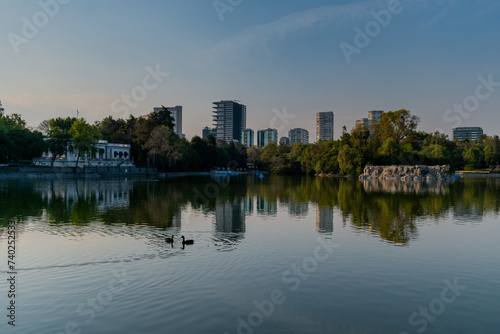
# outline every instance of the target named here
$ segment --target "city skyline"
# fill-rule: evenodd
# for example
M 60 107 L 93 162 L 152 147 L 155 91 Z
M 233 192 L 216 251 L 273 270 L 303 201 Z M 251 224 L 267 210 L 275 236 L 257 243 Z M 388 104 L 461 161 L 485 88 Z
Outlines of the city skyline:
M 361 114 L 371 109 L 393 111 L 405 108 L 422 119 L 420 128 L 427 132 L 439 130 L 451 137 L 453 128 L 461 126 L 482 126 L 486 134 L 494 133 L 500 120 L 500 96 L 499 45 L 495 42 L 500 4 L 492 0 L 469 2 L 463 0 L 435 2 L 402 0 L 392 10 L 389 24 L 377 15 L 389 9 L 390 1 L 339 1 L 334 5 L 325 0 L 291 3 L 243 2 L 222 13 L 217 11 L 211 1 L 171 2 L 151 1 L 148 5 L 128 0 L 119 3 L 95 1 L 73 2 L 47 0 L 40 3 L 58 4 L 57 12 L 38 3 L 4 3 L 0 23 L 4 36 L 0 43 L 3 51 L 1 97 L 6 112 L 20 114 L 34 128 L 44 119 L 76 115 L 76 110 L 91 122 L 110 116 L 124 118 L 146 114 L 159 105 L 182 105 L 184 109 L 184 132 L 188 139 L 200 134 L 200 130 L 211 123 L 210 102 L 230 97 L 243 101 L 249 107 L 249 127 L 255 129 L 276 128 L 283 134 L 293 127 L 305 128 L 314 135 L 315 125 L 309 114 L 331 110 L 335 113 L 335 139 L 339 138 L 344 124 L 350 130 Z M 375 31 L 366 35 L 366 27 L 375 27 Z

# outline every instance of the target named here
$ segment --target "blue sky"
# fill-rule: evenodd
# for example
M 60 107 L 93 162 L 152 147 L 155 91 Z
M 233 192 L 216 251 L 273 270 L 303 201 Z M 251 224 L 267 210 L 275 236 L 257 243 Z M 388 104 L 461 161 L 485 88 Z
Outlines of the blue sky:
M 222 99 L 236 99 L 247 105 L 247 126 L 255 130 L 273 127 L 280 128 L 279 136 L 285 136 L 291 127 L 303 127 L 309 130 L 312 141 L 315 137 L 315 113 L 321 111 L 333 111 L 335 115 L 335 138 L 340 137 L 342 126 L 352 129 L 357 118 L 366 117 L 368 110 L 395 110 L 406 108 L 421 118 L 420 129 L 430 132 L 439 129 L 449 135 L 454 126 L 482 126 L 487 134 L 500 134 L 500 46 L 498 34 L 500 30 L 500 2 L 493 0 L 399 0 L 398 13 L 392 13 L 390 23 L 371 32 L 370 43 L 353 54 L 349 63 L 340 48 L 342 42 L 355 47 L 356 27 L 366 32 L 366 27 L 377 27 L 371 11 L 386 10 L 397 1 L 300 1 L 220 0 L 228 11 L 218 13 L 212 0 L 133 1 L 129 0 L 59 0 L 24 1 L 6 0 L 1 3 L 0 20 L 1 39 L 0 98 L 7 113 L 20 113 L 30 126 L 37 126 L 42 120 L 60 116 L 76 116 L 76 110 L 91 122 L 111 115 L 116 118 L 149 113 L 155 105 L 184 106 L 183 132 L 190 138 L 212 123 L 212 102 Z M 148 69 L 161 71 L 160 83 L 148 76 L 148 91 L 143 88 Z M 123 94 L 130 95 L 134 91 L 139 99 L 127 108 L 121 99 Z M 43 13 L 42 2 L 54 10 L 56 1 L 59 8 L 52 16 Z M 35 26 L 37 33 L 25 28 L 26 20 Z M 462 111 L 452 108 L 465 102 L 469 106 Z M 275 115 L 285 113 L 290 116 L 282 121 Z M 484 80 L 494 83 L 484 88 Z

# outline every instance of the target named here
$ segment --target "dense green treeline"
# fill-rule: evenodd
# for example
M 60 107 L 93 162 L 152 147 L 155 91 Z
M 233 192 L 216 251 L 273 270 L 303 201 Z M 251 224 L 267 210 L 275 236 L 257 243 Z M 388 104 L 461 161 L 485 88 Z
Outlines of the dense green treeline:
M 190 141 L 180 137 L 173 130 L 173 119 L 167 109 L 163 108 L 142 117 L 131 116 L 127 119 L 114 119 L 110 116 L 92 125 L 82 118 L 68 117 L 45 120 L 35 131 L 26 127 L 26 122 L 17 114 L 5 115 L 0 103 L 0 163 L 28 161 L 41 156 L 44 151 L 51 150 L 54 159 L 76 149 L 79 158 L 84 155 L 94 157 L 98 155 L 95 145 L 100 138 L 111 142 L 131 145 L 130 157 L 136 165 L 156 167 L 161 171 L 204 171 L 214 167 L 245 168 L 248 162 L 255 164 L 257 168 L 277 174 L 327 174 L 360 175 L 366 165 L 448 165 L 451 172 L 458 169 L 473 170 L 494 168 L 500 164 L 500 140 L 498 136 L 492 137 L 485 136 L 474 142 L 457 142 L 440 133 L 427 133 L 417 130 L 419 118 L 404 109 L 383 114 L 379 123 L 368 127 L 354 129 L 350 132 L 344 127 L 340 140 L 321 141 L 311 144 L 278 145 L 270 142 L 265 148 L 253 147 L 248 149 L 241 144 L 227 143 L 210 136 L 206 140 L 196 136 Z
M 498 136 L 492 137 L 485 136 L 474 142 L 461 142 L 449 140 L 448 136 L 437 132 L 431 134 L 416 130 L 420 119 L 404 109 L 394 112 L 384 113 L 379 123 L 370 127 L 353 129 L 349 134 L 344 126 L 340 140 L 321 141 L 314 144 L 277 145 L 272 143 L 263 148 L 253 147 L 248 150 L 249 162 L 255 163 L 258 168 L 270 171 L 277 174 L 328 174 L 357 175 L 362 174 L 365 165 L 448 165 L 452 172 L 459 169 L 472 170 L 494 168 L 500 164 L 500 141 Z
M 43 121 L 35 131 L 26 127 L 26 123 L 18 114 L 4 115 L 4 109 L 0 107 L 0 163 L 11 163 L 28 162 L 39 157 L 49 149 L 52 153 L 52 164 L 59 157 L 71 152 L 77 152 L 77 161 L 85 155 L 92 158 L 98 156 L 98 151 L 95 146 L 99 139 L 107 140 L 112 143 L 127 144 L 131 145 L 130 158 L 138 166 L 147 166 L 156 167 L 161 171 L 198 171 L 209 170 L 214 167 L 245 168 L 247 159 L 246 150 L 242 145 L 217 140 L 212 136 L 206 139 L 202 139 L 197 136 L 190 141 L 179 137 L 173 130 L 173 118 L 164 106 L 161 110 L 155 111 L 143 117 L 135 117 L 131 115 L 128 119 L 114 119 L 110 116 L 94 124 L 90 124 L 83 118 L 68 117 L 64 118 L 59 117 Z
M 40 156 L 47 148 L 47 144 L 44 142 L 42 133 L 38 131 L 32 131 L 26 127 L 26 122 L 18 114 L 6 115 L 1 103 L 0 101 L 0 163 L 4 163 L 14 161 L 30 160 L 34 157 Z

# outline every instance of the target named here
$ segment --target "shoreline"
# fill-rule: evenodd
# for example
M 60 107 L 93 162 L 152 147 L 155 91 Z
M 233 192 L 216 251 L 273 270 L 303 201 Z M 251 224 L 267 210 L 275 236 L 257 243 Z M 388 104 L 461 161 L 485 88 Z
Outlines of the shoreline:
M 93 167 L 89 168 L 79 168 L 77 172 L 74 167 L 0 167 L 0 180 L 5 179 L 16 179 L 20 178 L 41 179 L 87 179 L 110 178 L 150 178 L 165 179 L 196 176 L 209 176 L 212 174 L 206 171 L 202 172 L 159 172 L 152 168 L 141 167 L 129 168 L 111 168 L 103 167 L 97 168 Z M 461 178 L 500 178 L 500 173 L 457 173 L 448 175 L 453 176 L 458 176 Z M 356 176 L 349 176 L 334 174 L 318 174 L 314 177 L 329 178 L 356 178 Z M 261 172 L 268 175 L 268 172 Z M 308 176 L 306 175 L 298 175 L 301 176 Z

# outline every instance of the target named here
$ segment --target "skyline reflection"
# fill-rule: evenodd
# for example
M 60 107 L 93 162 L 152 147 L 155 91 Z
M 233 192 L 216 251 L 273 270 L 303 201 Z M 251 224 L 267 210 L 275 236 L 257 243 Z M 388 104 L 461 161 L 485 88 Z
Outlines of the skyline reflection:
M 87 225 L 92 223 L 136 225 L 146 225 L 164 229 L 172 228 L 180 231 L 184 222 L 189 220 L 185 213 L 187 209 L 209 216 L 213 222 L 212 233 L 230 233 L 238 239 L 243 238 L 248 229 L 248 217 L 252 216 L 270 219 L 280 219 L 279 212 L 285 211 L 290 219 L 307 221 L 314 224 L 318 233 L 334 233 L 334 212 L 338 212 L 343 221 L 364 232 L 395 244 L 405 244 L 418 237 L 417 221 L 426 217 L 437 218 L 452 216 L 456 223 L 466 223 L 473 215 L 475 223 L 480 223 L 485 214 L 499 214 L 500 202 L 497 195 L 500 188 L 500 179 L 481 180 L 467 179 L 451 184 L 424 185 L 418 184 L 396 184 L 389 182 L 370 183 L 349 179 L 270 177 L 261 181 L 251 177 L 232 180 L 220 186 L 208 177 L 172 179 L 159 181 L 129 180 L 7 180 L 0 184 L 0 196 L 2 225 L 11 220 L 41 220 L 51 224 Z M 210 183 L 218 191 L 212 196 L 199 197 L 207 188 Z M 310 204 L 316 208 L 311 213 Z

